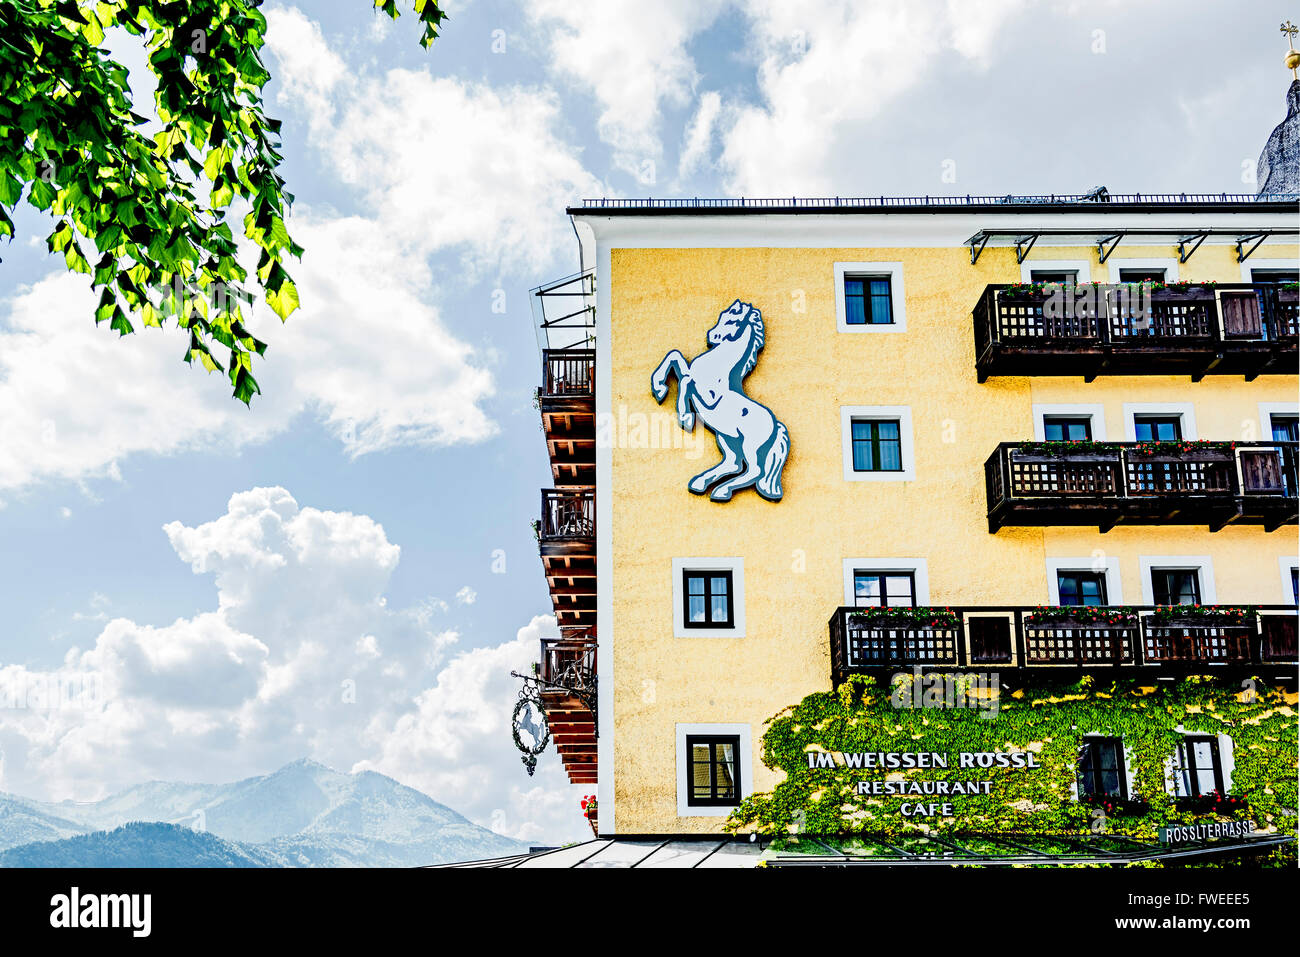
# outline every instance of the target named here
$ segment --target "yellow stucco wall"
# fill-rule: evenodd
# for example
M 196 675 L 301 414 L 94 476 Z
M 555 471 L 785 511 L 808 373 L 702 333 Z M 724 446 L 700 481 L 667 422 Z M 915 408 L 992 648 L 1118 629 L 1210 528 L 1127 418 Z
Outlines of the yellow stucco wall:
M 1108 440 L 1124 440 L 1124 402 L 1192 402 L 1201 439 L 1256 438 L 1260 402 L 1296 402 L 1296 377 L 1209 377 L 1195 384 L 1186 376 L 994 378 L 980 385 L 975 376 L 971 310 L 987 283 L 1020 280 L 1013 249 L 987 248 L 974 268 L 964 247 L 944 249 L 614 249 L 602 294 L 609 296 L 613 419 L 634 428 L 613 443 L 610 577 L 599 584 L 612 592 L 610 636 L 614 668 L 614 790 L 618 832 L 717 831 L 721 817 L 677 817 L 674 727 L 679 721 L 751 724 L 754 785 L 765 790 L 777 782 L 758 756 L 764 720 L 829 683 L 828 619 L 843 599 L 842 559 L 861 556 L 926 558 L 932 604 L 1035 604 L 1048 602 L 1046 558 L 1088 556 L 1098 548 L 1119 559 L 1124 601 L 1141 603 L 1138 555 L 1211 555 L 1220 602 L 1284 602 L 1278 558 L 1296 552 L 1294 526 L 1267 534 L 1255 526 L 1210 533 L 1203 527 L 1119 527 L 1102 536 L 1095 528 L 1006 528 L 992 536 L 987 530 L 983 464 L 999 441 L 1033 439 L 1033 403 L 1101 403 L 1105 408 Z M 637 416 L 660 416 L 670 435 L 675 389 L 661 408 L 650 395 L 649 376 L 665 353 L 677 347 L 690 359 L 705 349 L 704 332 L 737 296 L 760 307 L 766 320 L 767 344 L 745 390 L 786 422 L 792 438 L 781 503 L 769 503 L 748 489 L 724 505 L 687 492 L 687 480 L 719 459 L 711 434 L 697 425 L 698 448 L 638 448 Z M 747 626 L 743 639 L 673 637 L 671 559 L 690 556 L 742 556 Z M 917 474 L 914 482 L 846 482 L 842 474 L 841 405 L 909 405 L 912 413 Z M 901 334 L 837 333 L 833 265 L 836 261 L 902 261 L 908 331 Z M 1183 279 L 1242 281 L 1232 248 L 1204 246 L 1182 270 Z M 1038 247 L 1032 259 L 1092 259 L 1092 280 L 1109 278 L 1092 249 Z M 1170 257 L 1170 248 L 1120 247 L 1115 258 Z M 1296 257 L 1296 248 L 1268 247 L 1269 258 Z

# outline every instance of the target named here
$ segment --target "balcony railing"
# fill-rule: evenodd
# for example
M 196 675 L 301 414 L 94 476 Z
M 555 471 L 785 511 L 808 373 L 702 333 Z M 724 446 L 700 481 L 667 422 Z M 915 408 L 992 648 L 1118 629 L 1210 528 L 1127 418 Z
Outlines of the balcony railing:
M 1024 442 L 1000 444 L 985 465 L 990 532 L 1007 525 L 1096 525 L 1104 531 L 1121 521 L 1143 524 L 1204 524 L 1215 530 L 1231 522 L 1264 525 L 1268 530 L 1297 521 L 1297 442 L 1191 443 L 1185 451 L 1163 443 L 1114 443 Z
M 575 684 L 584 688 L 590 685 L 596 674 L 596 639 L 589 631 L 574 637 L 550 638 L 541 639 L 541 653 L 538 676 L 544 684 L 571 689 Z
M 1048 292 L 1028 293 L 1002 285 L 989 285 L 973 310 L 977 374 L 980 382 L 992 375 L 1083 375 L 1090 379 L 1099 374 L 1188 374 L 1197 379 L 1207 374 L 1240 374 L 1250 378 L 1263 373 L 1295 373 L 1300 322 L 1300 293 L 1276 284 L 1224 284 L 1209 287 L 1191 286 L 1184 291 L 1165 289 L 1142 296 L 1138 286 L 1050 287 Z
M 593 543 L 595 535 L 595 491 L 574 491 L 550 489 L 542 489 L 541 494 L 541 516 L 538 526 L 538 539 L 543 546 L 550 544 Z
M 1256 606 L 1240 616 L 1226 615 L 1224 606 L 1193 608 L 1180 617 L 1177 606 L 1147 606 L 1099 609 L 1080 607 L 1077 616 L 1062 608 L 1041 609 L 1033 606 L 978 606 L 945 608 L 936 622 L 920 620 L 906 608 L 898 619 L 881 618 L 876 608 L 868 619 L 862 608 L 840 607 L 829 621 L 833 681 L 837 686 L 848 674 L 912 668 L 937 669 L 988 666 L 1003 669 L 1034 668 L 1103 668 L 1190 673 L 1227 666 L 1296 665 L 1297 608 L 1280 605 Z
M 543 383 L 540 391 L 543 398 L 557 398 L 578 396 L 589 397 L 594 396 L 595 351 L 587 349 L 548 349 L 543 351 Z

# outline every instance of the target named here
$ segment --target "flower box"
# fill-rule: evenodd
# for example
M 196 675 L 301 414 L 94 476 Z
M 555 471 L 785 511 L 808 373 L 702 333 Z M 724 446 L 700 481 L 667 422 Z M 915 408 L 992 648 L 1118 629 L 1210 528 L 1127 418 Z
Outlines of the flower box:
M 1245 626 L 1253 624 L 1256 616 L 1255 608 L 1248 606 L 1169 605 L 1157 607 L 1151 616 L 1151 623 L 1160 627 L 1200 627 Z
M 848 625 L 871 628 L 900 628 L 907 629 L 930 628 L 956 628 L 960 626 L 960 617 L 949 609 L 923 606 L 913 607 L 888 607 L 857 608 L 847 615 Z

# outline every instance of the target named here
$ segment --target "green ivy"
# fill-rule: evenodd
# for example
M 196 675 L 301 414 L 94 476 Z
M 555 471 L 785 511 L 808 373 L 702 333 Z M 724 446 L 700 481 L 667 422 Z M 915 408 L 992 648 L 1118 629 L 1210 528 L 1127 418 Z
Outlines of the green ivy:
M 990 720 L 981 709 L 896 709 L 887 690 L 868 677 L 855 674 L 833 692 L 816 692 L 768 720 L 760 745 L 763 763 L 786 776 L 772 791 L 746 797 L 727 820 L 728 829 L 784 835 L 794 830 L 819 834 L 951 832 L 1087 834 L 1103 825 L 1105 832 L 1155 840 L 1161 827 L 1206 820 L 1206 815 L 1180 810 L 1165 785 L 1165 760 L 1174 754 L 1182 733 L 1228 734 L 1233 739 L 1233 795 L 1242 799 L 1232 813 L 1251 816 L 1260 829 L 1295 830 L 1297 801 L 1297 711 L 1282 692 L 1254 680 L 1253 700 L 1238 684 L 1199 676 L 1142 686 L 1140 679 L 1099 680 L 1089 676 L 1071 685 L 1040 683 L 1009 694 L 1004 688 L 997 712 Z M 809 769 L 807 752 L 934 752 L 950 755 L 951 768 L 898 771 L 908 780 L 991 781 L 991 794 L 945 798 L 857 795 L 854 788 L 859 780 L 883 780 L 887 771 L 836 767 Z M 1073 799 L 1078 750 L 1086 733 L 1123 737 L 1134 783 L 1128 809 L 1147 807 L 1143 814 L 1114 816 L 1098 822 L 1095 809 Z M 956 766 L 959 752 L 1033 751 L 1042 767 L 1035 769 L 963 769 Z M 899 805 L 916 800 L 949 800 L 954 818 L 903 818 Z

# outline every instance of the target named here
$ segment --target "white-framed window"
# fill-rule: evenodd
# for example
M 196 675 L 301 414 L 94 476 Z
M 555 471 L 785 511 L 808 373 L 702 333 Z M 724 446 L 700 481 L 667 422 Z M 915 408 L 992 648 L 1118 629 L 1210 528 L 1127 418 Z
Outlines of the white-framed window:
M 1173 555 L 1169 556 L 1139 556 L 1139 563 L 1143 602 L 1147 605 L 1170 603 L 1217 604 L 1217 599 L 1212 560 L 1209 555 Z
M 1295 555 L 1280 556 L 1278 560 L 1282 591 L 1282 603 L 1300 605 L 1300 558 Z
M 915 479 L 911 410 L 909 406 L 842 406 L 841 412 L 843 469 L 845 481 L 910 481 Z
M 1049 600 L 1050 605 L 1073 604 L 1089 604 L 1118 605 L 1123 603 L 1118 557 L 1048 557 L 1046 563 Z
M 1256 271 L 1265 275 L 1274 275 L 1280 272 L 1294 273 L 1298 271 L 1296 259 L 1264 259 L 1257 256 L 1253 256 L 1240 264 L 1241 282 L 1250 283 L 1266 280 L 1256 277 Z
M 1080 742 L 1075 782 L 1070 787 L 1076 800 L 1088 797 L 1129 799 L 1135 792 L 1131 747 L 1120 737 L 1088 732 Z
M 1176 422 L 1177 440 L 1196 440 L 1198 436 L 1193 402 L 1177 402 L 1173 403 L 1123 403 L 1125 435 L 1127 441 L 1140 440 L 1139 431 L 1149 432 L 1153 437 L 1167 435 L 1166 422 Z
M 672 558 L 674 637 L 733 638 L 745 637 L 744 561 L 738 557 Z
M 865 333 L 900 333 L 906 331 L 906 319 L 903 270 L 902 262 L 835 262 L 834 267 L 835 296 L 837 327 L 840 332 Z
M 1110 257 L 1107 261 L 1111 283 L 1152 281 L 1173 282 L 1179 279 L 1179 263 L 1177 258 L 1120 258 Z
M 1265 442 L 1274 441 L 1278 436 L 1280 431 L 1287 431 L 1284 424 L 1300 418 L 1300 403 L 1292 402 L 1260 402 L 1259 407 L 1260 428 L 1259 441 Z
M 753 791 L 753 772 L 751 730 L 748 723 L 680 723 L 675 725 L 677 813 L 679 817 L 727 816 L 736 805 Z
M 1104 407 L 1100 404 L 1066 403 L 1049 404 L 1045 403 L 1033 403 L 1032 408 L 1034 435 L 1035 441 L 1046 441 L 1048 426 L 1052 427 L 1054 438 L 1078 438 L 1079 424 L 1084 424 L 1092 441 L 1106 441 L 1106 429 Z
M 1027 259 L 1020 263 L 1021 282 L 1048 281 L 1058 281 L 1063 273 L 1067 279 L 1072 277 L 1077 285 L 1091 281 L 1091 262 L 1087 260 L 1049 260 Z
M 843 562 L 844 602 L 846 606 L 875 606 L 884 605 L 907 606 L 922 606 L 930 604 L 930 594 L 927 561 L 922 558 L 844 558 Z

